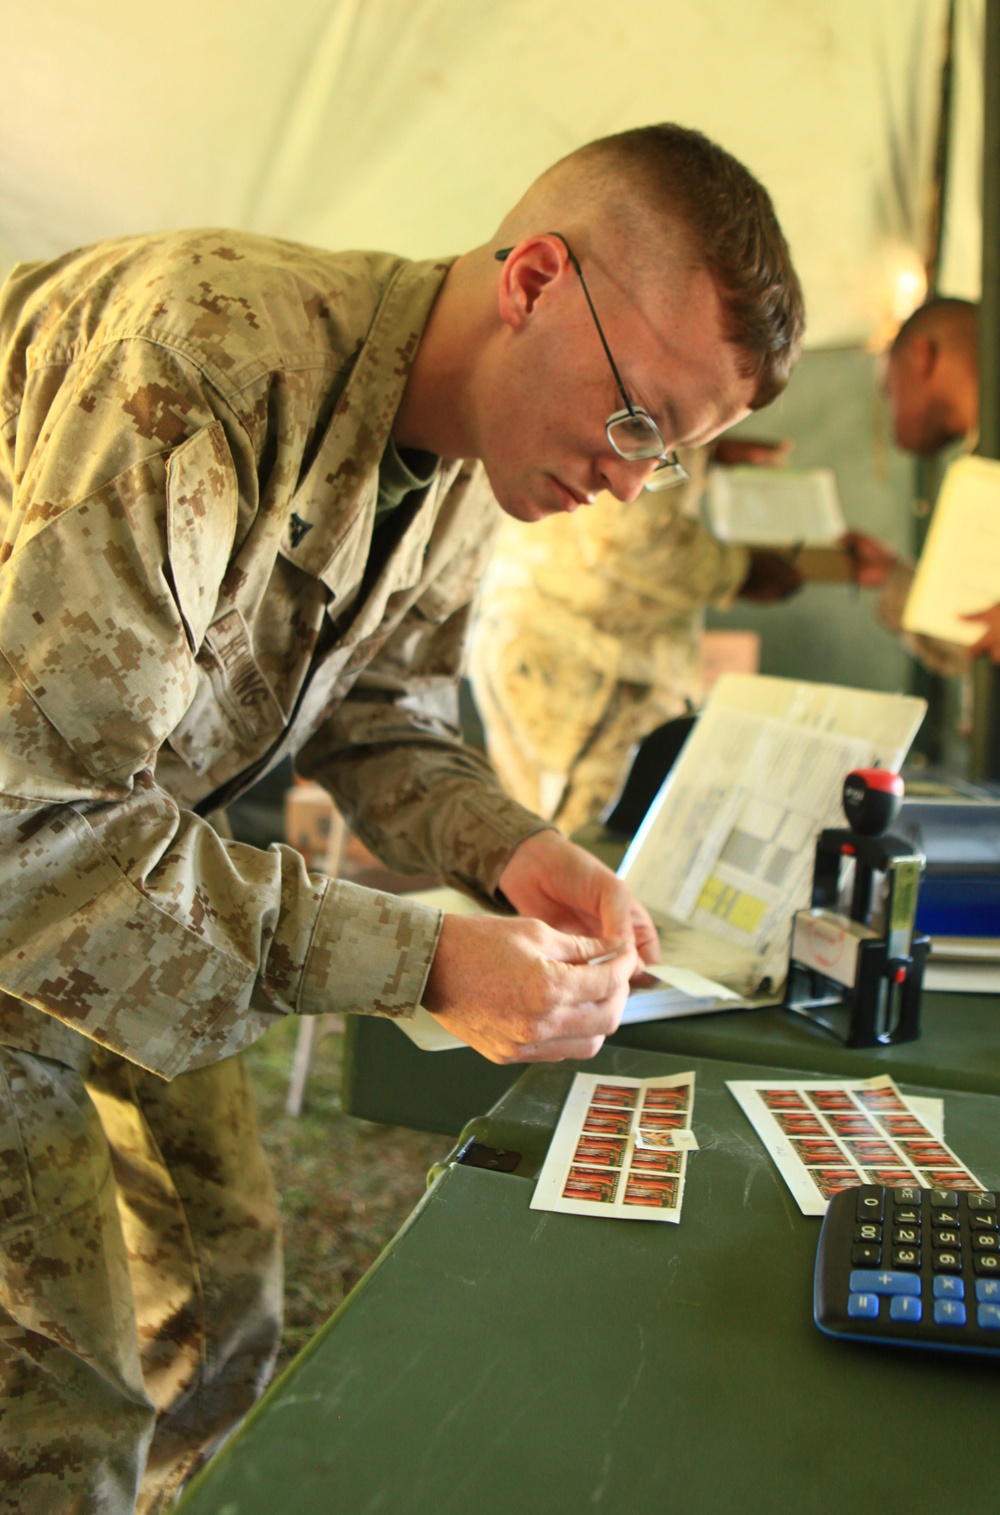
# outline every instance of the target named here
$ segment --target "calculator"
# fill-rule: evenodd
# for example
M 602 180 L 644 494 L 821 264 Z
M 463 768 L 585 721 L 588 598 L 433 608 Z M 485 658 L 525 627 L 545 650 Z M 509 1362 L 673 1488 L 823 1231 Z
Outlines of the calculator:
M 821 1230 L 814 1279 L 814 1314 L 817 1325 L 828 1334 L 893 1344 L 1000 1354 L 1000 1235 L 996 1194 L 992 1192 L 913 1187 L 890 1188 L 868 1185 L 841 1191 L 832 1197 Z

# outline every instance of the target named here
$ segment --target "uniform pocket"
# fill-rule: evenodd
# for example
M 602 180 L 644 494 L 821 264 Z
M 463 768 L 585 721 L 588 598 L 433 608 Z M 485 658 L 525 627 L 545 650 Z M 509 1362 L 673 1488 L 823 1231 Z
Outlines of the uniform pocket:
M 93 1198 L 107 1179 L 109 1161 L 101 1127 L 80 1075 L 70 1068 L 35 1055 L 0 1046 L 0 1224 L 7 1226 L 31 1219 L 55 1220 Z
M 35 1210 L 26 1155 L 13 1095 L 7 1075 L 6 1063 L 11 1054 L 0 1047 L 0 1224 L 15 1223 L 30 1217 Z
M 91 776 L 106 783 L 124 782 L 149 764 L 168 732 L 177 724 L 192 695 L 194 661 L 174 588 L 168 581 L 163 501 L 166 487 L 164 454 L 143 458 L 85 499 L 54 514 L 18 547 L 0 575 L 0 645 L 28 694 Z
M 203 428 L 170 454 L 167 464 L 167 549 L 177 601 L 193 651 L 199 649 L 214 615 L 221 582 L 227 569 L 237 526 L 238 490 L 236 473 L 220 421 Z

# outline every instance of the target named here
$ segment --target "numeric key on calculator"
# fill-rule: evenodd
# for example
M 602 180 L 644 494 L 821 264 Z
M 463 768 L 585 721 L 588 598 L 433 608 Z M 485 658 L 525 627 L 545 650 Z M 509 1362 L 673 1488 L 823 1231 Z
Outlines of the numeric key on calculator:
M 850 1191 L 856 1202 L 856 1220 L 860 1222 L 869 1221 L 882 1221 L 885 1208 L 885 1189 L 880 1186 L 865 1185 Z
M 880 1342 L 1000 1354 L 1000 1233 L 995 1192 L 938 1189 L 895 1191 L 872 1185 L 841 1192 L 832 1198 L 821 1231 L 814 1279 L 814 1317 L 823 1332 Z

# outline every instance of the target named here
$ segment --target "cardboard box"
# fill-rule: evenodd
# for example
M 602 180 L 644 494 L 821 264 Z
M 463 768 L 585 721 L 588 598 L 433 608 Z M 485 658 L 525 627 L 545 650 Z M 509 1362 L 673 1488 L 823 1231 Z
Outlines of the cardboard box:
M 719 677 L 726 673 L 738 673 L 755 674 L 759 671 L 760 655 L 760 635 L 753 631 L 729 630 L 707 630 L 702 633 L 700 646 L 702 675 L 706 695 Z
M 344 823 L 330 795 L 317 784 L 306 781 L 297 781 L 285 794 L 284 813 L 285 841 L 301 853 L 311 871 L 320 871 L 334 875 L 338 872 L 344 836 Z

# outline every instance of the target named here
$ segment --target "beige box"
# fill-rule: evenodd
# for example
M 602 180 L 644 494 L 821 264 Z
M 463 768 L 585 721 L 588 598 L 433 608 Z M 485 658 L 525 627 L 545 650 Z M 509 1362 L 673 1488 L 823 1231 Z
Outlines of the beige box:
M 319 785 L 306 781 L 298 781 L 285 793 L 284 814 L 285 841 L 301 853 L 310 869 L 336 875 L 338 870 L 344 834 L 344 823 L 330 795 Z
M 753 631 L 727 630 L 703 630 L 700 645 L 701 670 L 705 695 L 723 674 L 730 673 L 756 674 L 759 670 L 760 656 L 760 635 Z

